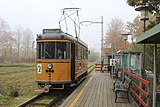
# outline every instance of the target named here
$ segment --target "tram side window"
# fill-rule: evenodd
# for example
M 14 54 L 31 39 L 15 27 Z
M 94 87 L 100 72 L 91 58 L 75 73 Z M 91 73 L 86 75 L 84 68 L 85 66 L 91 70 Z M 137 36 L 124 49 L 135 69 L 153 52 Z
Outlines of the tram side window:
M 87 51 L 85 47 L 83 49 L 83 59 L 87 59 L 87 55 L 86 57 L 87 53 L 86 55 Z
M 79 45 L 78 47 L 78 59 L 81 59 L 82 57 L 82 49 Z
M 86 59 L 88 59 L 88 53 L 89 53 L 87 49 L 86 51 Z
M 83 54 L 83 58 L 86 59 L 86 50 L 85 48 L 83 52 L 85 52 Z
M 81 50 L 81 58 L 84 59 L 83 53 L 84 51 L 83 47 Z
M 83 46 L 82 51 L 82 59 L 87 59 L 87 51 Z
M 78 45 L 76 43 L 75 50 L 75 59 L 78 59 Z

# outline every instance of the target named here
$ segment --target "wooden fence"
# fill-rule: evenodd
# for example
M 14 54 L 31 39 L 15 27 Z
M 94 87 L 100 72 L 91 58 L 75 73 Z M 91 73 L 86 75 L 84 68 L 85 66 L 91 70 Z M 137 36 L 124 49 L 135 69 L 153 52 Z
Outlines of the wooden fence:
M 95 71 L 99 71 L 103 72 L 108 71 L 108 64 L 95 64 Z

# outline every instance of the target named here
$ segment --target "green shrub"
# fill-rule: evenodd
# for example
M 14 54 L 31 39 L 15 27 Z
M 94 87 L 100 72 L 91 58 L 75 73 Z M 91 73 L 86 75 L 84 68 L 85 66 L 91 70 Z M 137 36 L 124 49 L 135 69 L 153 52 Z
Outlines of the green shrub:
M 17 86 L 11 86 L 9 92 L 9 96 L 12 97 L 18 97 L 20 94 L 20 90 L 19 86 L 15 85 Z

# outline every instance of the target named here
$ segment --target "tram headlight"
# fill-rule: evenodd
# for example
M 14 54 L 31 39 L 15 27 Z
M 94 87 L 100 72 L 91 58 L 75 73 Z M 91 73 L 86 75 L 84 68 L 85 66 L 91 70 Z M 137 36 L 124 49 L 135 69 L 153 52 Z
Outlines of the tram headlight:
M 47 66 L 48 69 L 52 69 L 53 67 L 53 66 L 50 62 Z

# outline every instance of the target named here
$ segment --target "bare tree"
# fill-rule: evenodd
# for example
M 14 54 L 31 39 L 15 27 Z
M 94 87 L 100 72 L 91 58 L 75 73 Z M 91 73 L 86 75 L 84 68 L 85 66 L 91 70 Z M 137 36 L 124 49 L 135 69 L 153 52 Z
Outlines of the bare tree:
M 0 37 L 6 33 L 6 32 L 10 32 L 10 28 L 6 21 L 4 19 L 0 18 Z
M 122 38 L 124 38 L 120 35 L 124 32 L 125 28 L 123 21 L 121 19 L 115 18 L 116 19 L 112 19 L 108 24 L 108 25 L 107 29 L 108 27 L 105 39 L 106 43 L 111 43 L 114 50 L 114 52 L 118 50 L 119 47 L 118 47 L 121 42 L 124 42 Z
M 14 35 L 15 35 L 16 42 L 17 56 L 17 60 L 19 64 L 20 62 L 20 51 L 21 47 L 22 39 L 24 33 L 24 29 L 20 26 L 17 26 L 15 29 Z
M 24 30 L 21 26 L 17 26 L 13 32 L 11 31 L 9 25 L 8 26 L 7 22 L 0 18 L 0 62 L 3 63 L 5 62 L 10 63 L 19 62 L 17 63 L 24 62 L 31 62 L 31 59 L 35 59 L 35 53 L 32 49 L 32 42 L 33 40 L 32 35 L 33 35 L 31 30 L 28 28 Z
M 9 60 L 9 56 L 13 56 L 11 55 L 12 53 L 10 51 L 11 48 L 10 48 L 12 40 L 13 40 L 12 34 L 10 30 L 10 28 L 6 21 L 4 21 L 1 17 L 0 19 L 0 39 L 1 37 L 0 42 L 0 60 L 2 63 L 6 61 L 7 63 Z
M 22 45 L 23 43 L 22 49 L 23 47 L 23 53 L 25 61 L 26 62 L 31 62 L 32 46 L 32 43 L 33 39 L 32 35 L 33 35 L 32 31 L 28 28 L 26 29 L 25 30 L 23 34 L 23 40 Z

